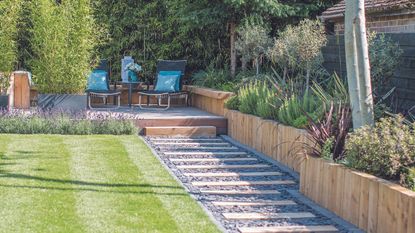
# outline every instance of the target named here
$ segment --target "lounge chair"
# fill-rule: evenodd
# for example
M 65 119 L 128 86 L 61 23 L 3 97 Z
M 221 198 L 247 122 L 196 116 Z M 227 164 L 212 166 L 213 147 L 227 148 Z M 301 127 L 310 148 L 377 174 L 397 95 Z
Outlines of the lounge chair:
M 156 81 L 154 86 L 154 90 L 146 90 L 138 92 L 139 96 L 139 107 L 142 109 L 155 109 L 166 110 L 170 108 L 172 98 L 185 98 L 185 103 L 187 106 L 188 98 L 188 93 L 182 90 L 182 86 L 183 78 L 187 61 L 185 60 L 159 60 L 157 66 L 156 77 Z M 151 97 L 157 98 L 157 103 L 156 108 L 150 106 L 149 101 Z M 142 101 L 142 96 L 147 96 L 147 107 L 144 107 Z M 162 103 L 164 99 L 168 99 L 166 104 Z
M 91 100 L 93 98 L 99 98 L 103 99 L 104 104 L 106 105 L 109 97 L 113 97 L 114 104 L 115 108 L 120 108 L 120 100 L 121 92 L 116 90 L 111 90 L 109 82 L 110 79 L 109 74 L 108 64 L 106 60 L 101 60 L 100 65 L 95 69 L 92 72 L 88 78 L 87 89 L 86 88 L 87 98 L 87 104 L 89 109 L 109 109 L 107 108 L 102 108 L 92 107 Z

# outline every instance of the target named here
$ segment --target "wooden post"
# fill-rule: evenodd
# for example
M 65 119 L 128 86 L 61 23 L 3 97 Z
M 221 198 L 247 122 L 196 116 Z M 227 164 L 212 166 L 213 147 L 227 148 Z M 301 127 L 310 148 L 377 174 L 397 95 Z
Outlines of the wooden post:
M 29 74 L 26 72 L 21 72 L 17 71 L 19 72 L 14 72 L 11 77 L 11 87 L 10 91 L 9 104 L 10 108 L 25 109 L 29 109 L 30 107 L 30 91 Z

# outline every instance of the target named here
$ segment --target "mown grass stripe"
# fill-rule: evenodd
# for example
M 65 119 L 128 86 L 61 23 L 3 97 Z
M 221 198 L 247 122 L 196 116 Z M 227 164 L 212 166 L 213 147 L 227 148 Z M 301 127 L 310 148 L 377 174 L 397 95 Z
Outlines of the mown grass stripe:
M 156 196 L 157 194 L 152 189 L 152 185 L 146 182 L 141 173 L 133 163 L 129 160 L 128 155 L 119 141 L 120 137 L 106 136 L 98 137 L 86 137 L 80 142 L 77 140 L 67 140 L 68 145 L 71 145 L 73 153 L 73 175 L 75 179 L 81 180 L 89 186 L 92 190 L 79 192 L 79 200 L 78 204 L 79 214 L 84 218 L 89 232 L 135 232 L 139 231 L 146 232 L 178 232 L 178 228 L 173 219 Z
M 153 184 L 153 188 L 158 194 L 157 196 L 167 211 L 173 216 L 176 223 L 179 226 L 180 232 L 199 232 L 203 233 L 214 232 L 220 232 L 217 228 L 210 220 L 202 209 L 198 205 L 195 200 L 190 197 L 182 187 L 177 184 L 177 183 L 162 166 L 150 149 L 136 137 L 130 136 L 128 137 L 123 137 L 122 140 L 124 146 L 128 152 L 129 157 L 143 174 L 146 180 L 147 180 Z M 178 190 L 177 187 L 181 187 Z
M 1 218 L 0 232 L 61 232 L 64 228 L 66 232 L 75 232 L 84 231 L 76 213 L 74 192 L 69 175 L 69 168 L 68 164 L 70 157 L 62 143 L 61 137 L 57 136 L 41 135 L 1 135 L 0 142 L 5 137 L 10 138 L 10 143 L 8 149 L 4 153 L 7 155 L 1 159 L 15 162 L 16 166 L 9 167 L 7 171 L 3 171 L 0 180 L 0 191 L 1 195 L 7 194 L 11 195 L 7 198 L 1 200 L 7 200 L 7 204 L 1 206 L 2 211 L 10 211 L 8 217 L 13 223 L 9 225 L 7 219 Z

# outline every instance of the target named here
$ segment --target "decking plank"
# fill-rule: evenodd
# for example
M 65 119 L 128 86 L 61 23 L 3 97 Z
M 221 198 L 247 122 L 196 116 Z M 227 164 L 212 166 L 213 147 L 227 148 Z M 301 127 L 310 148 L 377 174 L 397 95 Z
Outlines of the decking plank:
M 254 164 L 250 165 L 178 165 L 177 168 L 182 169 L 232 169 L 251 168 L 266 168 L 270 167 L 270 165 L 264 164 Z
M 226 218 L 224 219 L 233 220 L 260 220 L 279 219 L 286 218 L 290 219 L 297 218 L 312 218 L 316 217 L 315 215 L 309 212 L 299 212 L 293 213 L 295 212 L 291 213 L 222 213 L 222 215 Z
M 170 158 L 169 160 L 172 162 L 218 162 L 235 161 L 257 161 L 257 159 L 255 158 L 181 158 Z
M 197 186 L 244 186 L 263 185 L 278 185 L 295 184 L 295 182 L 291 180 L 276 180 L 272 181 L 229 181 L 201 182 L 192 182 L 192 185 Z
M 282 200 L 280 201 L 269 201 L 251 202 L 232 201 L 216 201 L 212 202 L 213 205 L 218 206 L 272 206 L 277 205 L 275 206 L 284 205 L 297 205 L 294 201 L 288 200 Z
M 280 192 L 276 190 L 211 190 L 201 189 L 200 192 L 206 194 L 228 195 L 265 195 L 276 194 L 280 194 Z
M 210 172 L 208 173 L 185 173 L 183 174 L 187 176 L 200 177 L 241 177 L 246 176 L 250 177 L 251 176 L 280 176 L 283 174 L 279 172 L 239 172 L 241 173 L 233 172 L 226 172 L 222 173 L 216 172 Z
M 338 232 L 337 228 L 331 225 L 317 225 L 313 226 L 286 226 L 264 227 L 241 227 L 237 229 L 242 233 L 290 233 L 297 232 L 295 233 L 306 232 Z

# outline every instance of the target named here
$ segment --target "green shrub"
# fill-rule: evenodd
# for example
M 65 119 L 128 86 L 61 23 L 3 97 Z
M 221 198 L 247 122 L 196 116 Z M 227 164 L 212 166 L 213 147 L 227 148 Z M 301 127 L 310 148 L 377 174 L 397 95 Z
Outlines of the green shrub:
M 318 121 L 322 117 L 324 112 L 324 108 L 322 102 L 317 98 L 307 93 L 303 95 L 305 96 L 300 97 L 296 95 L 293 95 L 290 97 L 282 100 L 282 104 L 278 112 L 278 120 L 282 123 L 298 128 L 304 128 L 308 125 L 309 117 L 314 121 Z
M 16 43 L 17 37 L 17 26 L 18 18 L 21 6 L 20 0 L 4 0 L 0 2 L 0 93 L 4 93 L 9 86 L 9 75 L 13 70 L 16 64 L 17 58 L 17 47 Z
M 259 98 L 258 93 L 258 89 L 259 83 L 257 82 L 253 82 L 249 84 L 244 86 L 245 87 L 240 88 L 238 94 L 240 103 L 239 107 L 239 111 L 243 113 L 250 114 L 254 114 L 256 113 L 256 109 Z
M 40 0 L 31 2 L 31 16 L 33 27 L 31 33 L 30 44 L 33 51 L 33 55 L 29 63 L 36 84 L 42 93 L 78 93 L 83 92 L 86 84 L 87 76 L 90 70 L 93 50 L 97 42 L 95 25 L 93 19 L 89 0 L 82 1 L 68 0 L 57 3 L 51 0 Z
M 231 97 L 225 102 L 225 107 L 231 110 L 238 110 L 240 105 L 239 97 L 236 95 Z
M 112 119 L 108 118 L 100 119 L 101 118 L 93 119 L 84 119 L 77 117 L 72 117 L 69 115 L 58 113 L 60 114 L 45 114 L 24 115 L 20 114 L 4 115 L 0 117 L 0 133 L 19 134 L 51 134 L 74 135 L 108 134 L 117 135 L 131 135 L 137 133 L 137 130 L 132 121 L 125 119 Z
M 258 91 L 257 89 L 258 97 L 257 104 L 255 114 L 265 119 L 276 119 L 278 108 L 281 104 L 281 103 L 278 98 L 277 98 L 275 89 L 269 86 L 268 87 L 268 82 L 264 81 L 258 85 Z
M 368 34 L 369 54 L 370 63 L 371 69 L 371 77 L 374 88 L 382 88 L 389 80 L 393 75 L 393 73 L 396 69 L 399 64 L 400 58 L 403 52 L 398 43 L 393 41 L 390 37 L 382 33 L 377 35 L 376 31 Z
M 395 180 L 399 180 L 401 184 L 412 189 L 415 188 L 409 181 L 411 176 L 413 183 L 414 172 L 410 168 L 415 166 L 415 134 L 412 128 L 404 123 L 404 119 L 400 116 L 396 118 L 383 118 L 372 128 L 367 126 L 357 130 L 350 135 L 346 142 L 346 146 L 345 161 L 347 165 L 358 170 L 370 173 L 383 178 Z
M 224 91 L 228 91 L 232 92 L 236 91 L 236 86 L 234 82 L 233 83 L 229 72 L 228 69 L 215 69 L 213 65 L 210 65 L 206 70 L 202 70 L 193 74 L 192 79 L 193 84 L 197 86 L 206 87 L 220 90 Z

